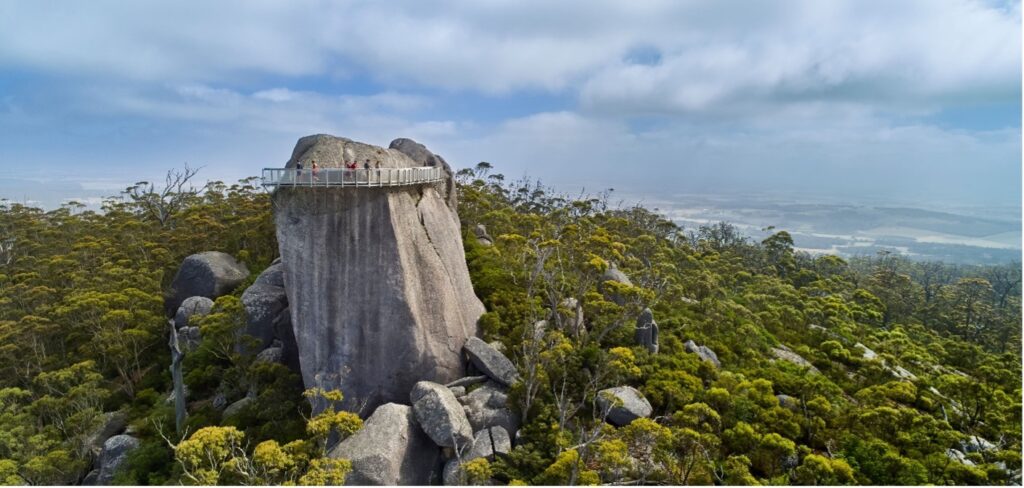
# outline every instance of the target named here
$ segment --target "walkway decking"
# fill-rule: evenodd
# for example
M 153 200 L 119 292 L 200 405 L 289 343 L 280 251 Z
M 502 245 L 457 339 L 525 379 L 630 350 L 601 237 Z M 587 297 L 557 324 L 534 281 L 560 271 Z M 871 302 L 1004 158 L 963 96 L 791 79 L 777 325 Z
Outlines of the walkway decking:
M 320 168 L 315 172 L 308 168 L 300 170 L 292 168 L 264 168 L 262 174 L 262 185 L 268 188 L 293 187 L 385 187 L 406 186 L 435 183 L 443 180 L 444 176 L 442 167 L 415 167 L 413 168 L 380 168 L 362 169 Z

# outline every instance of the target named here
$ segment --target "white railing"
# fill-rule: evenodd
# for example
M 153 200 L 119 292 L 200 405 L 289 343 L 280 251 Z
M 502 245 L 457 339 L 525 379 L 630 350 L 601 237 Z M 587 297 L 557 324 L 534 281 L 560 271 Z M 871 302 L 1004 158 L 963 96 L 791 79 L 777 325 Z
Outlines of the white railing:
M 315 170 L 308 168 L 301 169 L 289 168 L 263 168 L 262 185 L 266 187 L 319 187 L 323 186 L 338 187 L 382 187 L 416 185 L 433 183 L 443 180 L 444 176 L 442 167 L 415 167 L 411 168 L 379 168 L 363 169 L 319 168 Z

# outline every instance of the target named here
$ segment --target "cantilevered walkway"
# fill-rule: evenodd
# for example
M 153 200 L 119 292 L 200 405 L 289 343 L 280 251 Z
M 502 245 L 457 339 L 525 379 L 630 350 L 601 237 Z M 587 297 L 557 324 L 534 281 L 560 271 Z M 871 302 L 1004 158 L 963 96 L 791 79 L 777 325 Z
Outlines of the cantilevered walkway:
M 444 175 L 442 167 L 426 167 L 353 169 L 333 168 L 320 168 L 315 171 L 308 168 L 301 169 L 289 168 L 264 168 L 262 174 L 262 185 L 267 188 L 275 189 L 279 187 L 383 187 L 406 186 L 435 183 L 444 180 Z

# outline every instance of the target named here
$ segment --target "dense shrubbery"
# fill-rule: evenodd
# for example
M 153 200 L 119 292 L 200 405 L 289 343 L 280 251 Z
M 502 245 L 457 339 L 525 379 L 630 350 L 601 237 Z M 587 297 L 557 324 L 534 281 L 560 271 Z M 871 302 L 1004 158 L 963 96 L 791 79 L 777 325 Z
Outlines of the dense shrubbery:
M 464 467 L 470 480 L 515 483 L 845 484 L 1002 483 L 1020 466 L 1021 437 L 1020 276 L 1018 267 L 970 268 L 912 262 L 890 255 L 851 260 L 794 252 L 792 240 L 782 231 L 759 243 L 747 241 L 727 224 L 686 231 L 642 208 L 610 209 L 606 197 L 566 198 L 528 181 L 509 184 L 481 167 L 460 173 L 460 212 L 471 279 L 488 312 L 480 321 L 485 339 L 502 341 L 525 381 L 514 387 L 509 398 L 524 423 L 511 457 Z M 190 390 L 187 432 L 174 432 L 163 294 L 184 256 L 202 250 L 221 250 L 240 258 L 256 276 L 277 254 L 268 198 L 248 180 L 231 186 L 215 183 L 196 193 L 178 185 L 167 193 L 142 184 L 107 203 L 99 214 L 72 204 L 49 213 L 15 204 L 0 205 L 0 483 L 77 483 L 90 468 L 89 435 L 103 422 L 103 412 L 125 411 L 132 434 L 142 440 L 116 481 L 143 484 L 203 482 L 239 483 L 338 482 L 348 466 L 321 458 L 328 432 L 350 433 L 358 419 L 320 414 L 311 420 L 299 377 L 280 365 L 255 363 L 231 346 L 243 314 L 236 295 L 220 298 L 211 314 L 199 320 L 204 342 L 186 358 L 186 382 Z M 654 415 L 618 429 L 604 423 L 595 401 L 598 390 L 617 385 L 634 385 L 653 403 Z M 660 327 L 660 351 L 655 355 L 633 343 L 633 324 L 643 307 L 651 307 Z M 992 441 L 997 448 L 966 454 L 973 467 L 948 458 L 946 449 L 958 447 L 971 434 Z M 587 320 L 586 331 L 571 332 L 563 298 L 579 298 Z M 219 395 L 230 402 L 252 394 L 256 400 L 228 419 L 211 402 Z M 720 370 L 682 348 L 687 339 L 710 347 L 723 363 Z M 782 344 L 812 363 L 817 372 L 772 357 L 771 348 Z M 630 276 L 633 286 L 600 282 L 601 274 L 613 263 Z M 484 246 L 472 234 L 476 224 L 485 224 L 495 243 Z M 538 336 L 532 324 L 544 318 L 551 325 Z M 900 367 L 915 376 L 910 381 L 896 377 Z M 859 343 L 878 354 L 869 360 Z
M 781 231 L 758 243 L 750 242 L 725 223 L 687 232 L 643 208 L 608 209 L 606 197 L 573 200 L 526 181 L 509 185 L 481 166 L 461 172 L 460 214 L 473 282 L 489 311 L 482 324 L 487 339 L 504 341 L 525 374 L 515 394 L 525 422 L 521 446 L 510 458 L 492 464 L 498 481 L 524 480 L 537 483 L 605 482 L 846 484 L 1003 483 L 1020 465 L 1020 275 L 1018 265 L 985 268 L 911 262 L 893 255 L 846 260 L 794 252 L 791 236 Z M 652 419 L 614 430 L 602 422 L 592 400 L 599 389 L 625 383 L 639 388 L 655 406 Z M 530 326 L 539 319 L 560 320 L 552 311 L 568 296 L 583 299 L 588 331 L 578 336 L 552 327 L 538 345 Z M 655 356 L 633 343 L 633 322 L 643 307 L 650 306 L 661 328 L 661 349 Z M 599 293 L 599 276 L 611 261 L 628 274 L 635 286 L 615 289 L 626 300 L 619 305 Z M 959 447 L 969 434 L 993 441 L 998 448 L 966 455 L 974 467 L 949 459 L 946 449 Z M 683 350 L 682 342 L 691 339 L 716 351 L 723 365 L 720 371 Z M 784 345 L 812 363 L 817 372 L 773 358 L 769 348 Z M 495 245 L 480 245 L 470 229 L 484 223 Z M 629 368 L 615 368 L 623 351 L 629 352 Z M 896 376 L 901 368 L 914 375 L 910 382 Z M 782 405 L 776 395 L 792 396 L 793 405 Z M 860 343 L 878 354 L 867 360 Z

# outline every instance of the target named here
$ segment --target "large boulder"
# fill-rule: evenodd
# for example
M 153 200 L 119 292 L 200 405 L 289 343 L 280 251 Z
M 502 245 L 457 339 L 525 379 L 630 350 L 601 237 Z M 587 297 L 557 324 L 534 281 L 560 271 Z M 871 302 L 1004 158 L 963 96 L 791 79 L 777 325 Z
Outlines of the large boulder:
M 416 418 L 423 430 L 438 446 L 459 449 L 473 442 L 473 431 L 462 407 L 451 390 L 444 386 L 433 382 L 424 381 L 416 384 L 413 389 L 411 395 L 412 408 Z
M 265 285 L 284 288 L 285 284 L 284 279 L 284 274 L 283 263 L 278 262 L 266 268 L 257 278 L 253 283 L 257 285 Z
M 254 403 L 254 398 L 246 396 L 227 406 L 222 413 L 222 418 L 227 419 L 238 415 L 248 407 Z
M 771 354 L 777 359 L 783 360 L 808 369 L 812 373 L 819 374 L 820 372 L 815 366 L 804 358 L 793 351 L 788 347 L 784 345 L 780 345 L 777 347 L 772 347 L 770 350 Z
M 101 485 L 110 485 L 114 478 L 118 469 L 124 462 L 130 452 L 139 447 L 140 442 L 137 438 L 124 434 L 112 436 L 104 442 L 102 452 L 99 459 L 99 471 L 96 480 L 96 484 Z
M 181 352 L 187 353 L 195 350 L 201 344 L 201 332 L 199 326 L 188 326 L 177 330 L 177 341 Z
M 192 317 L 200 316 L 204 316 L 210 313 L 214 304 L 213 300 L 209 298 L 200 296 L 193 296 L 185 299 L 177 309 L 174 320 L 175 327 L 179 329 L 189 326 L 189 322 Z
M 500 426 L 493 426 L 479 431 L 474 438 L 472 446 L 469 452 L 463 459 L 465 461 L 481 458 L 486 458 L 490 461 L 494 460 L 496 455 L 507 456 L 511 451 L 512 447 L 510 435 L 507 430 Z
M 857 342 L 853 347 L 860 347 L 863 351 L 863 358 L 867 360 L 873 360 L 879 357 L 876 352 L 859 342 Z
M 606 421 L 614 425 L 621 426 L 627 425 L 636 419 L 649 417 L 654 410 L 648 400 L 637 389 L 627 386 L 620 386 L 599 391 L 597 397 L 597 403 L 602 412 L 607 411 Z
M 507 405 L 508 398 L 507 392 L 496 383 L 489 382 L 458 398 L 458 400 L 463 406 L 474 433 L 493 426 L 500 426 L 510 433 L 515 433 L 519 427 L 519 418 Z
M 961 448 L 964 452 L 969 453 L 986 451 L 998 448 L 995 444 L 985 439 L 975 435 L 973 435 L 968 437 L 965 441 L 961 442 Z
M 461 464 L 480 458 L 485 458 L 492 462 L 497 455 L 507 456 L 511 451 L 512 447 L 510 435 L 504 428 L 496 426 L 482 430 L 476 434 L 471 448 L 459 457 L 454 457 L 445 464 L 442 476 L 444 486 L 458 486 L 467 485 L 466 473 Z
M 446 177 L 443 187 L 443 195 L 447 203 L 450 208 L 457 208 L 457 192 L 454 180 L 454 174 L 450 166 L 442 156 L 433 153 L 423 145 L 411 139 L 405 138 L 399 138 L 394 140 L 390 143 L 389 148 L 400 152 L 404 154 L 414 161 L 419 166 L 438 166 L 443 168 Z
M 692 340 L 687 340 L 684 344 L 684 349 L 690 353 L 697 354 L 700 359 L 709 362 L 716 368 L 720 368 L 721 364 L 715 352 L 709 348 L 703 345 L 698 345 Z
M 437 479 L 441 468 L 441 450 L 417 424 L 411 407 L 393 403 L 381 405 L 365 422 L 363 428 L 331 449 L 328 457 L 348 459 L 352 462 L 352 470 L 346 478 L 346 485 L 426 485 Z
M 787 409 L 795 411 L 800 408 L 800 402 L 798 399 L 786 394 L 775 394 L 780 406 Z
M 243 347 L 242 349 L 249 352 L 262 350 L 269 346 L 275 336 L 275 321 L 280 320 L 281 313 L 288 307 L 288 301 L 284 288 L 265 284 L 254 284 L 245 290 L 242 296 L 242 301 L 247 317 L 247 322 L 242 334 L 255 338 L 257 342 L 249 347 Z
M 659 334 L 658 326 L 653 317 L 653 313 L 650 308 L 645 308 L 637 319 L 635 327 L 635 340 L 637 344 L 647 349 L 650 353 L 654 354 L 658 352 L 659 348 L 658 338 Z
M 457 458 L 452 458 L 444 465 L 442 477 L 444 486 L 464 486 L 468 484 L 465 475 L 465 471 L 462 469 L 460 460 Z
M 365 415 L 386 402 L 406 402 L 414 383 L 424 380 L 445 383 L 466 375 L 460 345 L 479 332 L 477 320 L 485 309 L 472 288 L 463 248 L 461 230 L 456 211 L 438 191 L 439 184 L 382 188 L 300 187 L 279 187 L 272 194 L 277 234 L 291 319 L 305 386 L 340 390 L 346 393 L 342 408 Z M 324 169 L 341 168 L 346 149 L 357 162 L 367 160 L 383 169 L 418 167 L 422 165 L 406 154 L 407 149 L 386 149 L 327 134 L 300 138 L 286 167 L 293 168 L 301 161 L 307 169 L 314 158 Z
M 266 363 L 270 364 L 283 362 L 283 347 L 279 340 L 275 340 L 270 347 L 266 348 L 257 355 L 255 361 L 257 363 Z
M 482 224 L 477 224 L 474 228 L 474 234 L 476 238 L 479 243 L 485 246 L 489 246 L 493 245 L 493 239 L 488 233 L 486 227 Z
M 249 272 L 244 263 L 240 263 L 232 256 L 222 252 L 211 251 L 191 255 L 185 258 L 171 284 L 171 293 L 166 302 L 168 312 L 173 313 L 179 308 L 186 298 L 198 296 L 214 299 L 231 292 L 249 276 Z
M 607 282 L 614 282 L 632 286 L 632 282 L 626 274 L 617 268 L 616 263 L 611 262 L 609 266 L 604 272 L 601 277 L 599 288 L 608 299 L 620 305 L 625 305 L 625 299 L 604 284 Z
M 974 467 L 975 463 L 967 458 L 964 452 L 954 449 L 947 449 L 946 454 L 949 459 L 953 460 L 965 465 Z
M 463 348 L 473 365 L 479 370 L 492 379 L 506 386 L 510 386 L 519 380 L 519 375 L 511 361 L 493 347 L 477 337 L 470 337 L 466 342 Z
M 99 426 L 94 430 L 88 434 L 83 444 L 82 453 L 85 457 L 93 458 L 98 460 L 101 454 L 105 441 L 111 437 L 123 431 L 127 424 L 127 415 L 122 411 L 115 411 L 102 414 Z

